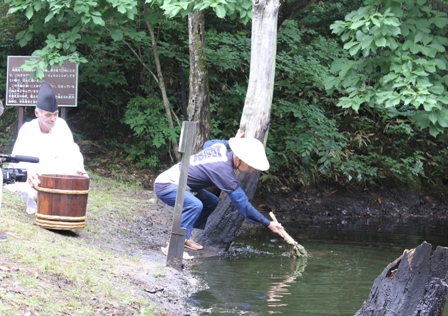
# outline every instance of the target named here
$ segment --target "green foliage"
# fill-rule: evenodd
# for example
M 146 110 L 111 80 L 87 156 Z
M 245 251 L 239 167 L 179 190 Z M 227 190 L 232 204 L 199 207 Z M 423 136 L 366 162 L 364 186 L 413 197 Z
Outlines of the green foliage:
M 167 119 L 163 112 L 164 108 L 159 99 L 151 98 L 144 98 L 138 96 L 129 101 L 123 120 L 125 124 L 129 125 L 138 139 L 136 143 L 132 142 L 126 149 L 130 159 L 134 160 L 138 160 L 137 166 L 142 167 L 155 167 L 159 162 L 160 157 L 166 152 L 169 152 L 168 147 L 170 140 L 178 140 L 179 130 L 171 130 L 168 125 Z
M 161 7 L 169 18 L 172 18 L 178 15 L 182 17 L 187 17 L 188 13 L 200 10 L 205 10 L 211 8 L 219 18 L 223 19 L 227 16 L 233 20 L 237 19 L 244 24 L 250 21 L 251 18 L 252 0 L 207 0 L 197 1 L 161 0 L 145 0 L 149 3 L 155 4 Z
M 448 172 L 448 140 L 446 132 L 439 132 L 436 140 L 422 128 L 437 129 L 445 125 L 445 106 L 442 101 L 447 85 L 446 58 L 439 45 L 446 47 L 446 30 L 440 27 L 446 20 L 425 6 L 403 5 L 410 10 L 400 13 L 396 1 L 367 2 L 373 11 L 358 10 L 349 15 L 351 20 L 339 24 L 341 33 L 329 34 L 327 26 L 346 15 L 347 10 L 358 9 L 355 1 L 342 0 L 313 6 L 296 19 L 286 20 L 279 27 L 273 104 L 267 146 L 271 169 L 262 175 L 262 185 L 271 190 L 283 190 L 298 184 L 306 185 L 328 181 L 336 181 L 347 184 L 368 185 L 388 180 L 421 186 L 438 183 Z M 168 140 L 178 138 L 180 126 L 171 131 L 168 127 L 155 71 L 155 65 L 146 22 L 150 22 L 157 36 L 157 44 L 168 97 L 175 116 L 181 117 L 180 65 L 183 70 L 188 88 L 189 51 L 186 19 L 179 17 L 166 20 L 154 1 L 147 15 L 143 15 L 143 2 L 139 2 L 131 9 L 120 7 L 119 2 L 78 2 L 76 10 L 67 3 L 37 0 L 33 2 L 31 21 L 25 16 L 26 10 L 18 9 L 0 22 L 0 89 L 6 81 L 6 55 L 30 55 L 34 51 L 43 55 L 37 68 L 45 68 L 72 57 L 79 63 L 78 107 L 67 111 L 77 139 L 103 142 L 125 162 L 130 160 L 140 166 L 159 170 L 170 161 Z M 230 23 L 216 15 L 214 10 L 206 10 L 206 55 L 208 62 L 212 138 L 228 138 L 234 136 L 239 124 L 246 95 L 250 61 L 250 27 L 237 21 Z M 0 120 L 0 130 L 7 131 L 3 150 L 9 152 L 15 133 L 15 109 L 8 108 Z M 24 3 L 10 0 L 10 8 L 19 7 Z M 342 46 L 335 37 L 348 34 Z M 0 10 L 5 16 L 7 8 L 4 3 Z M 56 13 L 45 23 L 45 18 L 52 12 Z M 115 163 L 111 159 L 103 163 L 110 166 Z M 136 12 L 131 19 L 126 12 Z M 436 103 L 425 102 L 433 97 Z M 413 19 L 406 17 L 411 13 L 415 15 Z M 83 57 L 90 62 L 81 63 Z M 50 5 L 61 5 L 54 9 Z
M 12 148 L 17 134 L 17 120 L 15 108 L 10 107 L 6 107 L 3 113 L 0 117 L 0 130 L 2 131 L 0 139 L 0 154 L 9 154 L 12 152 Z
M 318 105 L 313 105 L 305 101 L 294 103 L 279 100 L 273 108 L 273 120 L 278 123 L 270 127 L 268 157 L 271 163 L 270 173 L 280 174 L 282 178 L 291 183 L 298 181 L 304 185 L 318 182 L 324 179 L 333 179 L 337 174 L 342 160 L 343 150 L 346 144 L 345 136 L 339 133 L 335 121 L 326 117 L 325 109 Z
M 420 130 L 415 130 L 415 124 L 410 120 L 411 115 L 406 113 L 408 119 L 403 119 L 403 116 L 391 115 L 389 109 L 379 106 L 375 109 L 365 110 L 361 109 L 357 115 L 349 112 L 341 123 L 344 130 L 348 137 L 348 144 L 345 150 L 346 162 L 342 163 L 345 178 L 350 181 L 360 181 L 371 184 L 377 183 L 383 179 L 421 188 L 431 180 L 427 176 L 434 172 L 435 163 L 434 158 L 441 154 L 440 147 L 444 142 L 435 143 L 430 140 L 431 136 Z M 445 170 L 446 166 L 438 166 Z
M 444 141 L 441 146 L 439 146 L 437 152 L 430 156 L 426 154 L 425 160 L 429 160 L 428 161 L 426 169 L 427 170 L 426 174 L 431 181 L 438 181 L 435 179 L 447 178 L 448 170 L 447 160 L 446 157 L 448 157 L 448 138 L 445 134 Z
M 217 31 L 212 29 L 207 33 L 208 37 L 206 54 L 208 59 L 213 61 L 212 71 L 217 68 L 224 72 L 231 71 L 237 72 L 249 66 L 250 58 L 250 50 L 251 44 L 250 39 L 246 35 L 248 34 L 233 34 L 222 32 L 218 33 Z
M 445 13 L 433 10 L 425 1 L 416 2 L 409 0 L 405 1 L 393 0 L 385 1 L 370 0 L 362 7 L 346 16 L 345 21 L 336 21 L 331 27 L 334 34 L 339 35 L 349 56 L 336 61 L 332 67 L 333 76 L 329 76 L 324 84 L 329 94 L 338 91 L 342 93 L 338 106 L 345 108 L 351 108 L 357 111 L 364 105 L 372 107 L 378 104 L 388 108 L 395 108 L 410 105 L 416 110 L 412 120 L 422 128 L 429 128 L 429 133 L 433 136 L 440 134 L 448 125 L 448 93 L 445 88 L 447 81 L 448 58 L 445 51 L 448 46 L 447 30 L 448 18 Z
M 207 48 L 206 53 L 207 59 L 213 61 L 208 69 L 210 92 L 210 106 L 212 126 L 212 137 L 219 137 L 228 138 L 234 136 L 239 126 L 247 89 L 247 79 L 245 76 L 241 77 L 240 74 L 245 72 L 249 69 L 250 53 L 250 38 L 247 36 L 249 32 L 240 31 L 236 34 L 232 34 L 227 32 L 219 32 L 212 28 L 207 34 Z
M 70 110 L 70 114 L 76 117 L 76 124 L 82 131 L 84 138 L 105 141 L 119 150 L 128 150 L 132 160 L 143 158 L 142 165 L 155 165 L 157 161 L 144 157 L 149 149 L 141 145 L 148 143 L 136 140 L 135 145 L 125 144 L 121 140 L 131 132 L 130 125 L 121 120 L 126 110 L 125 104 L 138 95 L 157 95 L 159 88 L 157 81 L 152 80 L 155 68 L 150 39 L 145 22 L 150 20 L 156 23 L 161 19 L 160 10 L 152 10 L 148 16 L 136 16 L 143 4 L 134 0 L 105 1 L 93 2 L 28 1 L 33 6 L 25 6 L 23 2 L 9 0 L 9 20 L 22 18 L 29 19 L 15 35 L 16 40 L 22 45 L 30 46 L 34 42 L 40 43 L 39 48 L 31 55 L 39 57 L 31 59 L 23 68 L 34 71 L 34 75 L 41 78 L 44 70 L 61 63 L 67 59 L 80 64 L 78 86 L 78 107 Z M 177 23 L 173 20 L 170 24 L 165 24 L 166 28 L 160 30 L 159 43 L 160 61 L 166 65 L 164 74 L 172 86 L 174 78 L 178 76 L 178 63 L 183 63 L 184 69 L 188 69 L 188 34 L 184 24 Z M 176 100 L 177 88 L 168 86 L 171 99 Z M 155 157 L 161 157 L 168 148 L 158 144 L 159 148 L 153 146 L 152 149 L 162 149 Z M 173 43 L 171 39 L 176 39 L 178 43 Z M 112 140 L 114 136 L 118 141 Z M 25 11 L 25 7 L 31 8 Z M 160 119 L 156 122 L 165 121 Z
M 373 184 L 380 179 L 386 179 L 393 180 L 413 186 L 417 187 L 421 187 L 422 184 L 420 178 L 425 177 L 423 160 L 423 153 L 417 150 L 409 156 L 400 158 L 400 154 L 398 157 L 383 155 L 373 152 L 368 155 L 359 155 L 355 154 L 351 156 L 351 159 L 346 161 L 341 167 L 343 174 L 347 179 L 349 181 L 355 180 L 360 181 L 364 181 L 368 183 Z
M 289 17 L 290 20 L 300 21 L 302 28 L 311 29 L 317 32 L 321 35 L 330 38 L 331 34 L 330 25 L 334 23 L 334 21 L 341 20 L 350 12 L 357 9 L 362 6 L 364 0 L 340 0 L 338 1 L 317 1 L 310 5 L 308 9 L 298 14 L 294 19 Z M 282 6 L 279 10 L 283 10 Z
M 442 141 L 435 143 L 428 140 L 427 135 L 413 124 L 412 119 L 417 110 L 410 104 L 387 108 L 375 103 L 371 107 L 361 108 L 356 112 L 348 108 L 343 111 L 332 107 L 333 99 L 326 96 L 324 84 L 329 74 L 329 65 L 333 65 L 345 55 L 336 42 L 321 37 L 314 31 L 299 29 L 293 21 L 285 21 L 278 36 L 277 72 L 270 130 L 267 151 L 271 165 L 269 172 L 262 175 L 263 186 L 272 190 L 285 188 L 298 182 L 304 185 L 326 181 L 337 181 L 343 183 L 366 184 L 375 184 L 383 179 L 420 186 L 428 182 L 428 174 L 436 172 L 440 174 L 442 169 L 446 171 L 447 165 L 436 163 L 433 157 L 441 157 L 440 144 L 447 144 Z M 356 76 L 345 76 L 346 80 L 357 80 Z M 351 87 L 354 82 L 349 82 L 346 87 Z
M 122 137 L 130 133 L 129 127 L 120 121 L 123 116 L 126 109 L 125 104 L 140 91 L 139 86 L 141 84 L 140 77 L 144 77 L 141 73 L 141 67 L 137 60 L 133 58 L 131 52 L 123 47 L 122 43 L 111 41 L 110 37 L 105 36 L 99 40 L 97 44 L 91 48 L 87 47 L 81 47 L 84 52 L 89 55 L 89 63 L 81 64 L 79 68 L 78 91 L 78 107 L 75 109 L 70 109 L 70 114 L 76 117 L 77 123 L 81 128 L 82 133 L 89 139 L 96 140 L 103 138 L 118 137 Z M 95 121 L 95 125 L 89 122 Z
M 58 0 L 23 1 L 11 0 L 3 1 L 9 5 L 8 15 L 24 14 L 29 21 L 28 27 L 16 34 L 16 39 L 22 46 L 26 46 L 37 37 L 46 36 L 45 45 L 42 49 L 37 50 L 31 55 L 40 58 L 32 59 L 22 67 L 26 70 L 33 71 L 32 75 L 42 80 L 44 70 L 49 69 L 54 65 L 62 65 L 66 59 L 76 63 L 84 63 L 88 60 L 79 53 L 79 46 L 91 44 L 92 36 L 100 37 L 107 31 L 106 24 L 111 21 L 116 24 L 120 24 L 134 18 L 137 13 L 137 0 L 108 0 L 92 2 L 77 0 L 73 2 Z
M 338 57 L 341 51 L 336 42 L 326 40 L 311 30 L 301 30 L 296 22 L 286 20 L 278 34 L 279 50 L 277 56 L 277 71 L 268 144 L 269 148 L 268 155 L 271 165 L 270 173 L 277 175 L 285 182 L 293 185 L 294 181 L 306 185 L 326 179 L 331 179 L 335 178 L 342 160 L 343 149 L 346 144 L 345 136 L 339 133 L 337 122 L 333 119 L 322 100 L 324 93 L 322 82 L 327 75 L 327 65 L 331 64 L 332 60 Z M 313 38 L 307 44 L 302 41 L 303 37 Z M 274 178 L 270 176 L 261 178 L 266 181 Z

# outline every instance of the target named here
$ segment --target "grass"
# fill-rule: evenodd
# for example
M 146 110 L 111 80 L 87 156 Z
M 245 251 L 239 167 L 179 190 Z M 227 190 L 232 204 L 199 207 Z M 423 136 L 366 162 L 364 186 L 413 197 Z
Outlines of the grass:
M 145 291 L 146 282 L 157 280 L 167 282 L 174 272 L 159 262 L 148 262 L 129 254 L 139 243 L 132 231 L 132 223 L 148 205 L 152 193 L 143 189 L 137 185 L 128 184 L 91 174 L 90 192 L 88 199 L 86 228 L 75 233 L 60 233 L 41 228 L 34 224 L 34 217 L 26 214 L 24 204 L 17 194 L 3 188 L 3 199 L 0 214 L 0 230 L 7 233 L 8 241 L 0 244 L 0 314 L 5 316 L 28 315 L 167 315 L 165 309 L 154 302 Z M 118 243 L 126 251 L 117 250 Z

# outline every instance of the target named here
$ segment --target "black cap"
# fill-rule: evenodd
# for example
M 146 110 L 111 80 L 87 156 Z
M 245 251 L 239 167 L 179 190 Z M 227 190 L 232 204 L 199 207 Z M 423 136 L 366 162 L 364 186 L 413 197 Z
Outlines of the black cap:
M 58 106 L 53 89 L 51 85 L 45 81 L 43 81 L 39 91 L 36 103 L 37 108 L 50 112 L 55 112 L 58 110 Z

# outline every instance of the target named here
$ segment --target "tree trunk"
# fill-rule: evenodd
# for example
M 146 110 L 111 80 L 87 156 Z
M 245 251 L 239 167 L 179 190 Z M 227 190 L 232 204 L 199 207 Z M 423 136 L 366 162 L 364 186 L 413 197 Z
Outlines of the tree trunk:
M 200 151 L 205 141 L 209 139 L 211 128 L 209 102 L 209 92 L 208 75 L 206 63 L 205 44 L 204 31 L 205 33 L 205 21 L 203 11 L 196 11 L 188 13 L 189 29 L 189 45 L 190 59 L 189 102 L 187 110 L 189 121 L 196 122 L 196 128 L 195 137 L 193 143 L 192 154 Z
M 258 1 L 254 0 L 252 12 L 251 62 L 248 88 L 242 116 L 240 123 L 240 131 L 244 132 L 245 137 L 255 137 L 263 141 L 267 132 L 266 128 L 269 122 L 271 109 L 275 74 L 275 65 L 277 38 L 277 16 L 280 3 L 276 0 L 266 0 Z M 226 194 L 222 194 L 220 204 L 210 217 L 204 230 L 197 233 L 195 238 L 199 243 L 218 250 L 228 250 L 239 230 L 244 219 L 235 209 L 229 198 Z M 250 200 L 254 196 L 259 178 L 259 173 L 243 175 L 240 179 L 242 188 Z
M 146 24 L 151 37 L 151 44 L 154 56 L 156 66 L 157 74 L 157 80 L 159 87 L 161 91 L 165 112 L 168 118 L 168 122 L 170 129 L 174 129 L 173 116 L 171 113 L 171 107 L 167 95 L 164 80 L 163 74 L 161 68 L 159 56 L 157 48 L 157 41 L 152 27 L 149 21 L 147 21 Z M 175 140 L 171 140 L 171 145 L 175 156 L 177 161 L 180 161 L 181 156 L 178 150 L 178 145 Z M 145 2 L 144 7 L 145 16 L 148 14 L 148 8 Z M 147 65 L 142 62 L 145 66 Z
M 405 250 L 403 255 L 388 265 L 382 273 L 375 281 L 370 293 L 369 299 L 363 303 L 362 307 L 355 316 L 382 315 L 437 316 L 442 316 L 448 291 L 448 286 L 445 282 L 448 271 L 448 248 L 438 246 L 434 254 L 430 257 L 431 245 L 425 242 L 415 249 L 411 250 Z
M 251 57 L 249 81 L 247 94 L 240 123 L 240 130 L 244 132 L 246 137 L 255 137 L 260 138 L 262 132 L 269 121 L 272 102 L 273 91 L 275 76 L 275 66 L 277 39 L 277 16 L 280 3 L 276 0 L 263 0 L 261 1 L 253 1 L 252 17 L 251 50 Z

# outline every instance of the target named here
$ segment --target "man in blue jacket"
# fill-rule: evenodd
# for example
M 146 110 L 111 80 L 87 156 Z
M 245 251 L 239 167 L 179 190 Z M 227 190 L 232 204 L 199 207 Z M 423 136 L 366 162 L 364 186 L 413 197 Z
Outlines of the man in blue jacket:
M 270 169 L 263 144 L 257 138 L 246 138 L 236 137 L 229 140 L 211 140 L 206 142 L 202 151 L 190 157 L 190 165 L 187 180 L 188 189 L 185 194 L 182 216 L 180 226 L 186 228 L 186 236 L 185 247 L 195 250 L 200 250 L 204 247 L 191 239 L 192 228 L 204 229 L 208 218 L 216 208 L 219 202 L 219 198 L 204 188 L 215 186 L 228 194 L 236 209 L 250 222 L 262 225 L 283 237 L 281 230 L 281 224 L 267 219 L 250 203 L 247 196 L 240 186 L 237 177 L 238 172 L 242 174 L 257 171 L 264 171 Z M 154 185 L 154 190 L 158 198 L 168 205 L 174 207 L 177 194 L 181 163 L 179 163 L 157 176 Z

